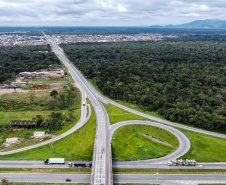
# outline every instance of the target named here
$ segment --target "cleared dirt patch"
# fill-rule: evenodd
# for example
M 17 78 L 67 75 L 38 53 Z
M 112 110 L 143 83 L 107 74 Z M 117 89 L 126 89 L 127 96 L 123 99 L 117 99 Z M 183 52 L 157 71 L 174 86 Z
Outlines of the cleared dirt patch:
M 15 90 L 13 89 L 0 89 L 0 95 L 12 93 L 15 93 Z M 30 91 L 24 90 L 18 88 L 17 87 L 16 92 L 22 93 L 26 93 Z
M 159 139 L 153 136 L 143 133 L 142 134 L 142 135 L 156 142 L 158 142 L 168 146 L 172 147 L 172 145 L 165 141 Z

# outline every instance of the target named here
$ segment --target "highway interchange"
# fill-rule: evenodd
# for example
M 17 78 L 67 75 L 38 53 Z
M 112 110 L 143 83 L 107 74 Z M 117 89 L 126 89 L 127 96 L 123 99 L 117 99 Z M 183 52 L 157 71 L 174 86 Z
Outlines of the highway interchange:
M 132 161 L 133 162 L 117 162 L 113 163 L 113 167 L 124 168 L 171 168 L 165 164 L 169 160 L 178 158 L 183 155 L 189 150 L 191 145 L 189 139 L 180 131 L 172 127 L 173 126 L 197 132 L 223 138 L 226 138 L 226 135 L 207 131 L 182 125 L 157 118 L 134 110 L 121 105 L 105 97 L 96 90 L 85 78 L 71 63 L 65 56 L 62 49 L 48 36 L 44 34 L 46 38 L 47 42 L 49 42 L 53 50 L 58 57 L 68 69 L 72 76 L 76 84 L 82 92 L 82 98 L 84 102 L 88 96 L 94 109 L 96 117 L 96 132 L 92 165 L 93 164 L 91 175 L 79 175 L 86 178 L 85 183 L 89 178 L 92 185 L 104 184 L 109 185 L 113 184 L 113 180 L 120 183 L 125 182 L 144 183 L 151 182 L 149 178 L 154 175 L 144 175 L 137 176 L 130 182 L 131 176 L 121 175 L 115 175 L 113 179 L 112 169 L 111 146 L 111 140 L 114 132 L 121 126 L 132 124 L 142 124 L 160 127 L 171 132 L 178 138 L 179 144 L 178 148 L 170 154 L 164 157 L 156 159 Z M 106 110 L 102 104 L 101 101 L 105 103 L 110 103 L 122 109 L 149 119 L 154 121 L 146 121 L 136 120 L 120 122 L 110 126 L 108 115 Z M 53 142 L 66 136 L 83 126 L 88 120 L 91 114 L 90 105 L 89 108 L 89 116 L 86 118 L 86 107 L 82 105 L 81 117 L 78 123 L 71 129 L 63 134 L 45 142 L 35 145 L 19 149 L 6 152 L 0 152 L 0 155 L 5 155 L 18 152 L 23 151 Z M 44 166 L 40 161 L 20 161 L 15 163 L 12 161 L 0 161 L 0 167 L 5 166 L 9 167 L 22 166 L 27 167 L 25 166 L 41 168 Z M 181 183 L 181 181 L 188 182 L 190 181 L 189 176 L 186 176 L 188 179 L 181 179 L 180 175 L 161 175 L 162 183 L 167 184 L 178 181 Z M 226 164 L 224 163 L 218 164 L 217 162 L 212 164 L 205 164 L 205 168 L 214 169 L 226 169 Z M 203 179 L 197 179 L 194 183 L 205 180 L 207 176 L 203 176 Z M 221 182 L 226 182 L 226 178 L 224 175 Z M 218 179 L 213 178 L 212 181 L 216 182 Z M 12 176 L 16 182 L 16 176 Z M 178 167 L 182 169 L 187 167 Z M 56 167 L 64 167 L 62 166 L 53 166 Z

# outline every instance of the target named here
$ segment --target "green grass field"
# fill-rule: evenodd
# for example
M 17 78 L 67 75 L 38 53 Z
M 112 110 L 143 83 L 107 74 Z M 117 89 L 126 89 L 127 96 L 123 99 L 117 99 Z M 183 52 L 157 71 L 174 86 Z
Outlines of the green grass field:
M 50 114 L 52 114 L 50 113 L 55 111 L 28 111 L 26 112 L 0 112 L 0 124 L 5 125 L 3 124 L 7 124 L 12 120 L 33 120 L 31 119 L 37 116 L 35 115 L 39 115 L 46 116 Z M 63 114 L 63 113 L 67 113 L 69 111 L 57 111 L 60 112 Z
M 47 145 L 26 151 L 14 154 L 4 156 L 0 156 L 0 160 L 43 160 L 46 158 L 64 158 L 67 160 L 91 160 L 92 158 L 94 141 L 95 133 L 95 115 L 92 107 L 92 113 L 91 117 L 87 123 L 81 128 L 75 132 L 69 135 L 62 139 Z
M 34 183 L 20 182 L 12 182 L 14 183 L 10 183 L 10 185 L 64 185 L 67 183 Z M 70 183 L 70 185 L 88 185 L 90 184 L 80 183 Z
M 46 102 L 47 102 L 51 99 L 50 94 L 52 91 L 52 89 L 47 89 L 49 90 L 34 90 L 35 98 L 35 102 L 34 111 L 49 111 L 50 109 Z M 0 96 L 0 100 L 5 101 L 17 101 L 21 102 L 30 103 L 30 90 L 23 90 L 22 92 L 18 92 L 14 93 L 3 94 Z M 0 112 L 18 112 L 27 111 L 27 109 L 24 108 L 26 107 L 21 107 L 21 109 L 13 110 L 1 110 Z M 55 89 L 59 92 L 58 93 L 62 92 L 62 88 L 58 87 Z M 28 106 L 28 110 L 33 110 L 31 106 Z
M 0 97 L 0 100 L 21 101 L 29 102 L 30 101 L 29 97 L 30 93 L 30 90 L 23 90 L 22 92 L 18 92 L 14 93 L 16 92 L 6 94 L 2 94 Z M 45 100 L 50 97 L 50 94 L 52 90 L 48 90 L 50 89 L 46 90 L 37 90 L 33 91 L 35 92 L 36 99 L 37 101 L 41 100 Z M 59 92 L 62 91 L 60 88 L 56 90 Z
M 178 141 L 176 137 L 174 135 L 167 131 L 163 129 L 156 127 L 145 125 L 128 125 L 126 126 L 120 127 L 115 133 L 113 137 L 112 144 L 112 155 L 113 159 L 126 160 L 148 159 L 162 157 L 176 149 L 178 145 Z M 162 140 L 167 142 L 173 146 L 171 147 L 158 142 L 153 141 L 150 139 L 142 135 L 142 133 L 148 134 Z
M 62 116 L 60 120 L 59 119 L 59 124 L 66 119 L 67 115 L 69 114 L 69 110 L 50 110 L 48 106 L 47 105 L 43 106 L 37 105 L 34 107 L 40 111 L 34 110 L 36 111 L 24 111 L 16 110 L 0 111 L 0 125 L 4 125 L 8 124 L 11 120 L 31 120 L 37 116 L 35 115 L 41 115 L 45 117 L 49 115 L 53 112 L 58 113 L 56 112 L 60 112 Z M 16 131 L 8 130 L 0 134 L 0 149 L 4 149 L 5 145 L 3 144 L 6 138 L 13 137 L 18 137 L 23 138 L 23 142 L 8 149 L 9 150 L 17 149 L 23 147 L 24 147 L 41 142 L 42 141 L 32 140 L 31 137 L 32 136 L 34 131 L 47 131 L 48 133 L 48 129 L 43 127 L 34 129 L 34 127 L 31 129 L 28 127 L 27 131 L 26 128 L 22 131 Z M 53 132 L 54 135 L 59 135 L 65 132 L 74 126 L 80 118 L 81 110 L 81 93 L 82 92 L 78 91 L 78 99 L 74 105 L 73 106 L 73 113 L 74 119 L 69 121 L 65 122 L 65 124 L 61 125 L 59 130 Z M 14 101 L 28 101 L 29 103 L 29 91 L 23 91 L 25 92 L 21 92 L 4 94 L 0 96 L 0 100 L 5 100 L 5 101 L 9 100 Z M 51 90 L 44 90 L 42 91 L 35 91 L 36 101 L 40 103 L 40 101 L 44 103 L 50 98 L 50 94 Z M 62 91 L 62 87 L 57 89 L 58 92 Z M 51 138 L 45 138 L 45 140 L 49 139 Z M 47 109 L 47 111 L 41 111 L 44 110 Z
M 55 82 L 68 81 L 67 79 L 63 77 L 64 78 L 41 78 L 27 79 L 24 80 L 25 82 L 29 81 L 27 82 Z
M 71 128 L 77 123 L 80 118 L 81 114 L 81 108 L 77 109 L 79 110 L 74 111 L 74 119 L 71 121 L 67 122 L 67 124 L 61 126 L 61 130 L 60 128 L 59 130 L 54 132 L 54 135 L 59 135 L 65 132 Z M 32 128 L 34 129 L 29 129 L 25 131 L 17 131 L 6 133 L 8 135 L 2 136 L 4 135 L 0 136 L 0 138 L 10 137 L 14 137 L 16 136 L 22 138 L 26 137 L 27 135 L 32 136 L 35 130 L 36 131 L 45 131 L 45 129 L 43 128 L 38 128 L 36 129 Z M 43 141 L 39 141 L 39 140 L 35 142 L 33 140 L 29 139 L 26 139 L 21 143 L 5 151 L 12 150 L 28 146 L 42 142 Z M 69 112 L 67 111 L 58 111 L 62 113 L 62 114 L 65 113 L 64 118 L 65 119 Z M 48 136 L 45 140 L 50 139 Z
M 191 148 L 188 153 L 181 157 L 181 158 L 186 159 L 194 159 L 198 161 L 199 162 L 226 162 L 226 141 L 225 139 L 211 136 L 190 131 L 182 129 L 178 129 L 180 130 L 187 135 L 191 142 Z
M 10 184 L 15 185 L 64 185 L 67 183 L 29 183 L 25 182 L 27 183 L 21 183 L 15 182 Z M 128 183 L 124 184 L 114 184 L 117 185 L 152 185 L 150 184 L 133 184 Z M 80 183 L 70 183 L 70 185 L 88 185 L 90 184 Z
M 149 120 L 147 119 L 142 117 L 126 111 L 115 106 L 111 104 L 103 104 L 107 111 L 109 116 L 110 124 L 112 124 L 116 123 L 120 121 L 129 120 Z

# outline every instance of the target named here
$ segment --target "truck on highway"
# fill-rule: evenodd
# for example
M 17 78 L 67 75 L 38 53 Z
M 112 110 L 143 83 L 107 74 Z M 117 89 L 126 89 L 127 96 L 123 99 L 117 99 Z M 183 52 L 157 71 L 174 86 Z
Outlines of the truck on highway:
M 86 163 L 82 162 L 84 163 L 80 162 L 78 162 L 72 163 L 74 162 L 69 162 L 69 167 L 82 168 L 91 168 L 92 166 L 92 164 L 90 163 Z
M 168 166 L 196 166 L 197 163 L 196 160 L 192 159 L 192 160 L 185 159 L 187 160 L 180 159 L 178 160 L 172 160 L 168 161 Z
M 86 102 L 84 101 L 82 103 L 84 107 L 86 104 Z
M 44 164 L 65 164 L 65 159 L 63 158 L 48 158 L 50 159 L 45 159 L 44 162 Z

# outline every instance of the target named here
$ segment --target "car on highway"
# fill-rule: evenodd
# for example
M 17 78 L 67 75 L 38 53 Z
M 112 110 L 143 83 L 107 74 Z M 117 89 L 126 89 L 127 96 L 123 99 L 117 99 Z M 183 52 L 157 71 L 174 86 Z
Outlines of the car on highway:
M 68 178 L 67 177 L 66 182 L 71 182 L 71 180 L 72 179 Z
M 198 165 L 197 168 L 203 168 L 203 165 Z

